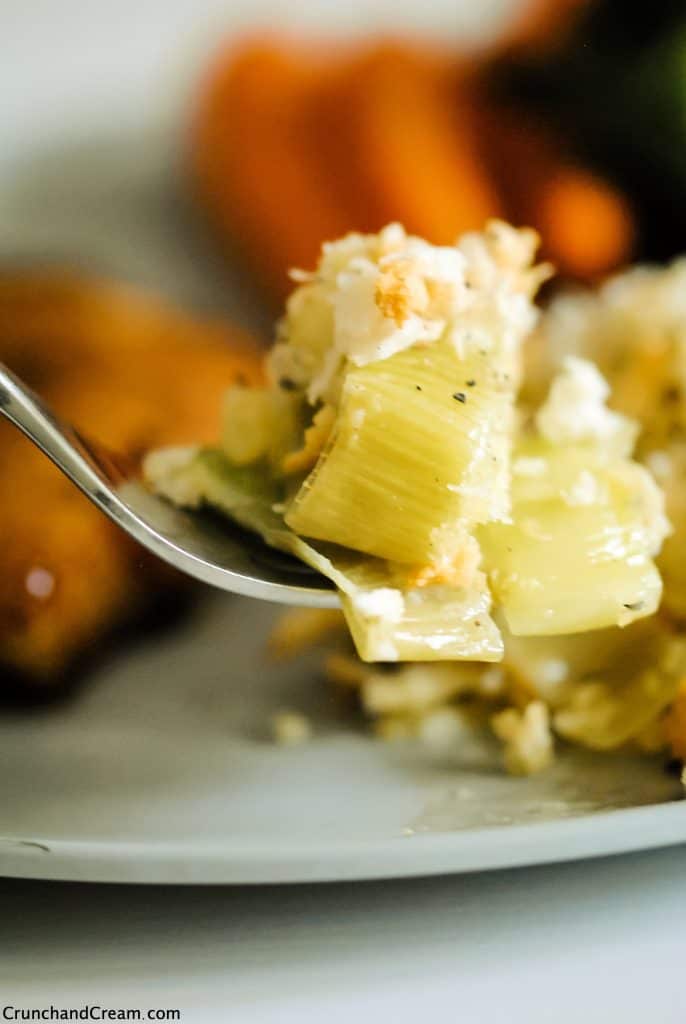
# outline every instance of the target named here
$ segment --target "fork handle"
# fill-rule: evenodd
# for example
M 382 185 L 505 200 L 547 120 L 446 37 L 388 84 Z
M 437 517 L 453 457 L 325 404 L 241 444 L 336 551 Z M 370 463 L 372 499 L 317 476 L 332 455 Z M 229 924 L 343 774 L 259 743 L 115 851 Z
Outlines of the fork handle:
M 323 607 L 337 607 L 338 600 L 334 592 L 321 586 L 304 586 L 299 582 L 285 581 L 283 570 L 261 565 L 258 570 L 244 542 L 232 539 L 224 532 L 204 527 L 187 514 L 151 494 L 138 482 L 124 460 L 85 438 L 72 426 L 62 421 L 18 378 L 6 367 L 0 363 L 0 413 L 22 432 L 102 511 L 121 528 L 151 552 L 187 574 L 227 591 L 273 601 Z

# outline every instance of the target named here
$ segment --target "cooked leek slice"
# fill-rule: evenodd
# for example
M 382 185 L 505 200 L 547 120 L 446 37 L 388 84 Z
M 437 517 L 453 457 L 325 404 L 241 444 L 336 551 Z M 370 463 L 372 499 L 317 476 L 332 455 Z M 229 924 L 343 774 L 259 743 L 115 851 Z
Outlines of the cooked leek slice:
M 222 410 L 222 424 L 221 447 L 228 459 L 236 466 L 245 466 L 266 458 L 274 472 L 278 473 L 284 456 L 296 447 L 303 430 L 305 419 L 303 397 L 281 389 L 255 388 L 233 386 L 226 392 Z
M 488 524 L 477 531 L 495 600 L 502 608 L 509 628 L 514 635 L 547 635 L 579 632 L 625 624 L 656 611 L 661 593 L 661 578 L 652 560 L 667 530 L 660 493 L 646 470 L 625 458 L 606 455 L 594 444 L 558 446 L 537 438 L 520 442 L 513 459 L 512 522 Z
M 621 680 L 649 668 L 655 659 L 656 639 L 669 633 L 666 627 L 654 616 L 636 621 L 625 628 L 615 626 L 602 630 L 558 636 L 515 636 L 503 628 L 505 651 L 503 663 L 511 690 L 518 703 L 525 703 L 531 700 L 543 700 L 552 710 L 564 706 L 578 684 L 589 679 L 608 681 L 614 679 Z
M 226 398 L 221 449 L 153 456 L 146 469 L 153 486 L 178 504 L 210 504 L 328 576 L 336 584 L 358 652 L 365 660 L 500 659 L 501 635 L 489 616 L 491 599 L 500 606 L 511 634 L 527 637 L 572 634 L 630 623 L 657 610 L 662 584 L 653 560 L 667 532 L 661 495 L 647 471 L 630 460 L 638 425 L 606 406 L 610 387 L 589 361 L 567 357 L 531 423 L 514 413 L 521 372 L 521 344 L 536 317 L 531 299 L 548 269 L 532 265 L 536 235 L 495 222 L 451 247 L 433 247 L 393 224 L 376 236 L 351 235 L 325 246 L 315 272 L 300 275 L 267 363 L 265 391 L 233 389 Z
M 508 470 L 515 374 L 501 354 L 500 367 L 494 352 L 476 348 L 459 359 L 452 341 L 446 338 L 427 349 L 413 347 L 384 360 L 347 371 L 334 431 L 317 464 L 286 512 L 286 523 L 298 534 L 347 546 L 383 559 L 418 565 L 439 565 L 450 561 L 464 544 L 464 525 L 505 517 L 508 510 Z
M 265 464 L 248 467 L 235 467 L 217 450 L 174 449 L 152 453 L 145 462 L 145 476 L 156 492 L 185 507 L 208 505 L 223 511 L 239 524 L 260 534 L 267 543 L 294 555 L 331 579 L 340 591 L 343 609 L 360 657 L 366 661 L 427 660 L 463 660 L 498 661 L 502 656 L 502 642 L 497 628 L 490 617 L 490 595 L 481 574 L 472 588 L 460 590 L 441 587 L 408 588 L 399 568 L 334 545 L 308 543 L 287 527 L 274 507 L 283 498 L 280 486 Z
M 490 616 L 491 597 L 480 573 L 473 586 L 466 588 L 437 587 L 409 588 L 396 569 L 381 560 L 353 557 L 353 563 L 330 553 L 331 562 L 346 578 L 345 586 L 341 586 L 342 606 L 358 653 L 364 661 L 390 660 L 395 661 L 459 660 L 496 661 L 501 660 L 503 647 L 500 633 Z M 395 621 L 391 605 L 395 599 L 398 611 Z
M 656 722 L 659 716 L 675 699 L 686 676 L 686 641 L 658 628 L 642 644 L 638 651 L 633 644 L 604 672 L 590 676 L 569 689 L 567 698 L 553 715 L 554 730 L 566 739 L 597 750 L 613 749 L 639 737 Z

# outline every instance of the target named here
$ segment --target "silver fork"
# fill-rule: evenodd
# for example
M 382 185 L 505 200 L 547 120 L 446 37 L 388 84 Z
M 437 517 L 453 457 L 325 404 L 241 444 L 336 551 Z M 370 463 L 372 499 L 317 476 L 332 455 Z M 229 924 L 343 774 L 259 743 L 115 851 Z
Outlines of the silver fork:
M 233 526 L 230 522 L 199 513 L 187 513 L 151 494 L 136 478 L 126 459 L 85 438 L 72 426 L 62 421 L 20 380 L 0 363 L 0 413 L 21 431 L 109 518 L 144 547 L 182 572 L 220 589 L 268 601 L 315 607 L 337 607 L 338 599 L 329 581 L 293 558 L 269 548 L 258 538 Z

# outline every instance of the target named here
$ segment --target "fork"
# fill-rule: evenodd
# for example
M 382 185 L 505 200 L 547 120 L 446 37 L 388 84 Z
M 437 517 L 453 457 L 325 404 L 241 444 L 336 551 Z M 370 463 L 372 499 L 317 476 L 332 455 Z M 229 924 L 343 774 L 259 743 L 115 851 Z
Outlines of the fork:
M 222 590 L 268 601 L 314 607 L 337 607 L 338 599 L 328 580 L 294 558 L 270 548 L 255 535 L 241 529 L 230 522 L 208 514 L 183 511 L 149 492 L 142 484 L 129 460 L 84 437 L 75 427 L 61 420 L 17 377 L 0 362 L 0 413 L 22 432 L 108 517 L 142 546 L 180 571 Z

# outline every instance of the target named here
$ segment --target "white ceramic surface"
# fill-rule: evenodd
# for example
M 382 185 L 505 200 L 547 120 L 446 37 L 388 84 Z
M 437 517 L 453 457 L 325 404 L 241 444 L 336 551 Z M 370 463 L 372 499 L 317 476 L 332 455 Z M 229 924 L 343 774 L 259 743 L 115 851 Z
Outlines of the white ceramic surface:
M 457 757 L 438 757 L 416 745 L 382 746 L 365 737 L 354 723 L 344 723 L 312 666 L 268 667 L 262 646 L 275 610 L 217 596 L 177 633 L 122 653 L 94 676 L 77 701 L 33 714 L 3 713 L 0 717 L 0 873 L 25 877 L 158 882 L 283 881 L 416 875 L 567 859 L 686 841 L 686 808 L 676 783 L 651 762 L 566 755 L 550 774 L 527 781 L 507 779 L 494 767 L 493 752 L 476 746 Z M 261 0 L 250 3 L 174 0 L 148 3 L 66 0 L 12 6 L 4 20 L 0 83 L 0 260 L 69 259 L 96 269 L 108 269 L 161 289 L 182 303 L 225 309 L 249 323 L 260 323 L 259 304 L 238 272 L 229 276 L 187 210 L 176 159 L 188 86 L 198 62 L 219 28 L 244 27 L 252 18 L 285 21 L 284 5 Z M 400 5 L 380 1 L 352 9 L 311 0 L 287 17 L 355 26 L 402 22 L 456 33 L 479 17 L 511 3 Z M 311 745 L 280 750 L 266 740 L 268 718 L 283 706 L 311 713 L 317 734 Z
M 656 764 L 640 759 L 568 755 L 550 772 L 528 781 L 503 777 L 490 746 L 475 743 L 458 754 L 437 754 L 415 743 L 381 744 L 363 735 L 354 721 L 346 723 L 316 671 L 315 659 L 285 668 L 267 664 L 263 644 L 276 611 L 269 606 L 217 596 L 180 630 L 132 652 L 125 652 L 91 679 L 76 701 L 43 711 L 2 716 L 0 729 L 0 873 L 29 877 L 158 882 L 252 882 L 384 877 L 468 870 L 550 861 L 660 845 L 686 839 L 686 803 L 677 801 L 681 787 Z M 269 738 L 269 720 L 274 711 L 286 707 L 305 711 L 315 724 L 315 739 L 300 748 L 276 748 Z

